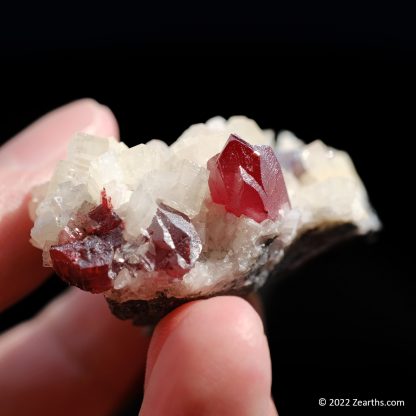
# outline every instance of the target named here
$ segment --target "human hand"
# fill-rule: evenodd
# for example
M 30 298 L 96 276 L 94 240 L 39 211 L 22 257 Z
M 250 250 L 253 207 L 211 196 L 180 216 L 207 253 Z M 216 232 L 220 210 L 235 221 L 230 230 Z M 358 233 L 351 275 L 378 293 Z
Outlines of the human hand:
M 271 368 L 269 351 L 261 320 L 252 307 L 244 300 L 234 297 L 219 297 L 187 304 L 173 311 L 157 325 L 150 340 L 146 330 L 118 320 L 112 316 L 102 296 L 69 289 L 50 304 L 36 317 L 0 335 L 0 412 L 1 416 L 40 415 L 78 415 L 99 416 L 115 414 L 131 391 L 139 389 L 138 382 L 145 371 L 145 392 L 140 416 L 179 415 L 269 416 L 277 414 L 271 396 Z M 30 188 L 47 180 L 57 161 L 63 158 L 68 140 L 75 131 L 83 131 L 102 136 L 118 136 L 117 122 L 110 110 L 91 100 L 79 100 L 48 114 L 30 126 L 0 148 L 0 312 L 34 289 L 48 277 L 49 270 L 41 267 L 40 252 L 28 243 L 31 224 L 27 211 Z

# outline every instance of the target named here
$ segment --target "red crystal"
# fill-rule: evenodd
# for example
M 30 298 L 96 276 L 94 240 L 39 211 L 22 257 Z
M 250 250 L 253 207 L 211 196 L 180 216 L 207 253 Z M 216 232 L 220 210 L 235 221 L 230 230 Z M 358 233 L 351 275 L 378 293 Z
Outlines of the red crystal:
M 87 291 L 94 293 L 99 293 L 108 290 L 112 287 L 112 281 L 108 275 L 111 267 L 113 256 L 113 249 L 111 244 L 103 240 L 97 236 L 88 236 L 81 241 L 60 245 L 51 246 L 50 253 L 54 269 L 61 278 L 69 283 Z
M 201 241 L 194 227 L 186 215 L 162 203 L 160 203 L 155 216 L 147 231 L 148 231 L 153 250 L 147 252 L 145 256 L 148 264 L 153 264 L 154 270 L 163 270 L 171 276 L 176 278 L 181 277 L 190 269 L 199 256 L 202 249 Z
M 216 203 L 224 205 L 226 210 L 238 216 L 245 215 L 260 223 L 267 218 L 276 220 L 279 214 L 279 210 L 285 205 L 290 204 L 281 168 L 274 152 L 270 146 L 262 145 L 251 145 L 236 135 L 231 134 L 223 150 L 208 161 L 207 166 L 210 173 L 209 178 L 209 184 L 212 200 Z
M 112 210 L 111 202 L 107 197 L 104 189 L 101 204 L 93 209 L 86 215 L 79 215 L 60 237 L 60 244 L 51 246 L 50 253 L 53 267 L 63 280 L 82 289 L 96 294 L 112 288 L 112 281 L 109 276 L 112 267 L 114 250 L 122 244 L 122 234 L 123 224 L 121 218 Z
M 122 225 L 122 221 L 120 217 L 116 214 L 112 208 L 111 201 L 109 198 L 107 198 L 105 190 L 102 190 L 102 203 L 90 212 L 88 216 L 92 221 L 87 226 L 87 230 L 88 234 L 104 235 L 117 227 Z

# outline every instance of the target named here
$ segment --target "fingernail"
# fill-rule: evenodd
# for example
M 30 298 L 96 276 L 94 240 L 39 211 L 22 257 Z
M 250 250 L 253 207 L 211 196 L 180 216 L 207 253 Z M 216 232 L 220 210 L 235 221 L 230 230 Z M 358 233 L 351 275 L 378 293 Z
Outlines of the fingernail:
M 22 131 L 0 148 L 0 167 L 37 168 L 55 162 L 64 156 L 69 141 L 73 134 L 80 131 L 103 136 L 118 136 L 118 127 L 114 116 L 108 108 L 91 99 L 82 99 L 70 103 L 55 110 L 40 118 Z

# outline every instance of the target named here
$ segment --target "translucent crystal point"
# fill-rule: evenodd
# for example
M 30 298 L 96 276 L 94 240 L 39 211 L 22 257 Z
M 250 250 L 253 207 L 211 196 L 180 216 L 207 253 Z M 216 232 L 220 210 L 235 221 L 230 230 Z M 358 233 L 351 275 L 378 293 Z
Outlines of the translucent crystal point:
M 190 220 L 186 215 L 162 203 L 160 203 L 155 216 L 148 230 L 154 250 L 147 253 L 146 256 L 150 262 L 154 263 L 154 270 L 163 270 L 173 277 L 181 277 L 191 268 L 200 255 L 202 248 L 201 240 Z
M 280 209 L 285 205 L 289 205 L 289 200 L 281 168 L 274 152 L 270 146 L 262 145 L 251 145 L 236 135 L 231 134 L 222 152 L 208 160 L 207 167 L 210 173 L 209 184 L 212 200 L 216 203 L 224 205 L 226 210 L 238 216 L 245 215 L 260 223 L 268 218 L 273 220 L 277 219 Z

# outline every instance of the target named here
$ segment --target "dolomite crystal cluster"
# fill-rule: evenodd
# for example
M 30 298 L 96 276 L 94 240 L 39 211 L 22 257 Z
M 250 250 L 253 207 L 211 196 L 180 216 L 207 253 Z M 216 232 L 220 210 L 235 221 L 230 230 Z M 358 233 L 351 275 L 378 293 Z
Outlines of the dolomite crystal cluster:
M 159 317 L 177 305 L 187 300 L 223 293 L 243 293 L 261 286 L 270 272 L 278 269 L 288 251 L 301 243 L 302 237 L 311 233 L 340 230 L 342 236 L 345 224 L 356 234 L 365 234 L 380 229 L 379 220 L 369 204 L 365 189 L 347 153 L 329 148 L 319 140 L 306 145 L 289 132 L 279 133 L 276 144 L 273 131 L 260 129 L 253 120 L 239 116 L 227 120 L 219 117 L 189 127 L 171 147 L 156 139 L 130 148 L 112 138 L 100 138 L 80 133 L 73 138 L 69 146 L 67 159 L 59 163 L 49 183 L 34 190 L 30 212 L 35 222 L 31 234 L 31 242 L 43 251 L 44 266 L 51 266 L 66 282 L 94 293 L 104 293 L 117 316 L 143 323 Z

